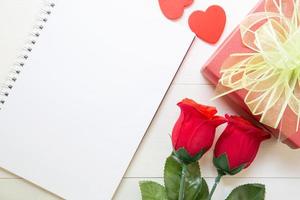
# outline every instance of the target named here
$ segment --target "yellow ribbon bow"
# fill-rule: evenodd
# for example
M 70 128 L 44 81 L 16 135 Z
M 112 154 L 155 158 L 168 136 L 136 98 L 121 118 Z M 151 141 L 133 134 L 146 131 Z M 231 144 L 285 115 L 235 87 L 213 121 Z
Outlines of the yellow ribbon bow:
M 250 15 L 240 24 L 240 31 L 243 44 L 251 50 L 250 53 L 236 53 L 231 55 L 225 62 L 221 69 L 221 76 L 219 83 L 222 87 L 228 89 L 222 91 L 216 98 L 242 89 L 246 90 L 246 95 L 244 101 L 253 115 L 261 115 L 260 122 L 274 128 L 278 128 L 285 112 L 291 112 L 296 118 L 295 122 L 296 131 L 299 127 L 300 109 L 300 12 L 299 14 L 300 5 L 299 0 L 265 0 L 265 12 L 258 12 Z

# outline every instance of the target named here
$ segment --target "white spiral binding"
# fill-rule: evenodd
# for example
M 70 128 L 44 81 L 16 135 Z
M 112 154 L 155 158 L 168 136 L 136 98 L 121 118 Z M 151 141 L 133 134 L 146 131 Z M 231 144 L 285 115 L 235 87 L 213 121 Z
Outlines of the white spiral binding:
M 17 80 L 18 75 L 21 73 L 25 65 L 26 60 L 29 58 L 31 52 L 32 52 L 33 48 L 36 43 L 38 38 L 40 35 L 42 30 L 43 30 L 45 23 L 47 23 L 49 15 L 51 15 L 52 10 L 55 6 L 56 5 L 52 2 L 47 2 L 41 12 L 37 23 L 34 27 L 29 39 L 25 44 L 23 49 L 22 49 L 21 53 L 17 58 L 16 62 L 13 66 L 7 78 L 4 82 L 5 82 L 0 89 L 0 111 L 2 108 L 3 104 L 5 104 L 6 100 L 9 95 L 12 88 L 13 88 L 14 84 Z

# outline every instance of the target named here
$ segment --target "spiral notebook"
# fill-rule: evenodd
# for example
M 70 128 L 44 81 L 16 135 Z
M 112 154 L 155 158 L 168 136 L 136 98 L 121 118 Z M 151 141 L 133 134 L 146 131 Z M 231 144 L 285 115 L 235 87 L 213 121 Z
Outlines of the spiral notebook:
M 34 39 L 30 39 L 30 47 L 13 68 L 9 81 L 1 91 L 8 95 L 3 95 L 0 116 L 1 125 L 0 154 L 0 166 L 66 199 L 75 200 L 96 200 L 111 199 L 127 167 L 162 100 L 191 43 L 193 37 L 187 28 L 167 20 L 162 16 L 157 1 L 142 1 L 138 0 L 120 1 L 78 0 L 62 0 L 49 3 L 44 10 L 40 22 L 35 26 Z

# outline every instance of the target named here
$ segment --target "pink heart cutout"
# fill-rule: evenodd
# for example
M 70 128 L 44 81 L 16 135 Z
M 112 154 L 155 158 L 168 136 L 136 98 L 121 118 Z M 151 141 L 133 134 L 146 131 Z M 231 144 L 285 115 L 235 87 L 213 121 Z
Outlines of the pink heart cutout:
M 193 12 L 189 18 L 189 25 L 191 29 L 197 36 L 199 38 L 211 44 L 214 44 L 218 42 L 224 30 L 226 23 L 226 14 L 223 8 L 219 6 L 215 5 L 214 6 L 210 6 L 205 12 L 203 11 L 197 11 Z
M 175 20 L 179 18 L 183 15 L 184 9 L 189 6 L 193 3 L 193 0 L 159 0 L 159 3 L 161 10 L 165 17 L 171 20 Z

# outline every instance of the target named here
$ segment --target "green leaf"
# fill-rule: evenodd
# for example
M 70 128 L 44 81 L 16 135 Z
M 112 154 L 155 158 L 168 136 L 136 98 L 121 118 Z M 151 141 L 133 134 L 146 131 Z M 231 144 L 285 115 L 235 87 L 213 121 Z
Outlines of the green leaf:
M 238 187 L 234 189 L 231 193 L 226 199 L 227 200 L 264 200 L 265 198 L 265 186 L 261 184 L 247 184 Z
M 200 170 L 198 162 L 191 164 L 187 167 L 187 169 L 185 181 L 185 198 L 186 200 L 191 199 L 195 199 L 198 194 L 200 189 L 201 189 L 201 184 L 202 178 L 201 180 Z
M 142 195 L 142 200 L 168 200 L 165 189 L 163 186 L 157 183 L 150 181 L 144 181 L 139 183 L 140 187 L 140 188 Z
M 205 179 L 202 178 L 201 181 L 201 186 L 199 190 L 198 194 L 195 199 L 196 200 L 207 200 L 209 195 L 209 189 L 207 184 L 205 180 Z
M 185 200 L 204 200 L 208 195 L 208 188 L 205 180 L 201 178 L 200 170 L 198 162 L 195 162 L 187 165 L 185 173 L 185 190 L 184 192 Z M 164 173 L 164 178 L 167 195 L 169 200 L 178 200 L 179 196 L 180 181 L 183 173 L 183 164 L 175 155 L 171 155 L 166 162 Z
M 173 156 L 171 156 L 167 158 L 164 171 L 164 181 L 166 189 L 168 199 L 171 200 L 178 200 L 180 184 L 181 177 L 182 171 L 182 166 L 179 160 L 178 160 Z

